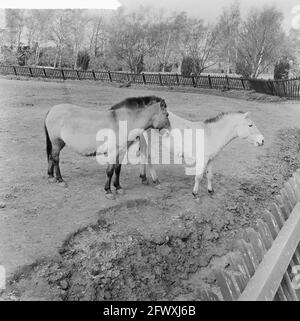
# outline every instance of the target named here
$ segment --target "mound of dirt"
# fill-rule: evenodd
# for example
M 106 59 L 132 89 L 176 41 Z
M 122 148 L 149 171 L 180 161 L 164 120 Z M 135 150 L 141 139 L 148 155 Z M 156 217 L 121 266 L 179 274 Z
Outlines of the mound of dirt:
M 201 299 L 201 290 L 208 288 L 219 296 L 212 271 L 217 265 L 227 266 L 226 253 L 231 250 L 233 241 L 243 233 L 245 227 L 254 225 L 262 210 L 269 205 L 284 183 L 300 165 L 299 153 L 300 147 L 300 129 L 287 129 L 278 132 L 277 141 L 270 151 L 260 159 L 260 165 L 255 168 L 251 179 L 226 178 L 226 186 L 221 204 L 212 205 L 208 213 L 197 213 L 197 206 L 187 210 L 184 201 L 169 207 L 168 200 L 171 196 L 166 194 L 157 200 L 138 200 L 100 211 L 98 223 L 88 226 L 71 235 L 63 244 L 57 257 L 43 261 L 22 269 L 11 278 L 7 290 L 0 295 L 1 300 L 32 300 L 36 299 L 61 300 L 166 300 L 186 299 L 197 300 Z M 147 211 L 152 211 L 159 224 L 159 228 L 153 228 L 147 218 Z M 134 226 L 134 215 L 142 216 L 145 223 L 140 229 Z M 163 216 L 172 218 L 168 224 L 159 223 Z M 133 226 L 125 225 L 129 215 Z M 178 192 L 173 188 L 173 197 L 179 197 Z M 221 186 L 223 177 L 217 177 Z M 176 215 L 172 216 L 173 211 Z

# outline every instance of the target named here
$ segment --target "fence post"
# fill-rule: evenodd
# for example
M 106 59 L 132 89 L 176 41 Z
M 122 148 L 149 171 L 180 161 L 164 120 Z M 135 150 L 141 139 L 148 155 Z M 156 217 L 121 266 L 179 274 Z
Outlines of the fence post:
M 146 86 L 146 81 L 145 74 L 143 72 L 142 75 L 143 82 Z
M 63 80 L 65 80 L 65 76 L 63 70 L 64 69 L 61 69 L 61 73 L 63 78 Z
M 76 68 L 75 72 L 76 70 L 76 74 L 79 81 L 80 79 L 80 78 L 78 70 Z
M 179 87 L 179 77 L 177 72 L 176 74 L 176 82 Z
M 45 68 L 43 68 L 43 72 L 46 79 L 47 77 L 47 76 Z
M 193 76 L 191 76 L 193 85 L 193 87 L 196 87 L 195 77 Z
M 286 81 L 282 81 L 282 85 L 283 89 L 284 97 L 288 97 L 286 90 L 286 84 L 288 84 L 288 82 Z
M 33 75 L 31 67 L 29 67 L 29 72 L 31 77 L 33 77 Z
M 108 75 L 110 80 L 111 83 L 112 81 L 112 79 L 110 71 L 108 71 Z
M 214 88 L 212 86 L 211 77 L 212 76 L 208 75 L 208 79 L 210 87 L 210 88 Z
M 92 70 L 92 74 L 95 81 L 97 80 L 96 77 L 94 70 Z
M 282 97 L 282 95 L 279 89 L 279 91 L 278 91 L 275 86 L 273 81 L 270 79 L 267 81 L 267 85 L 268 83 L 270 88 L 271 88 L 272 94 L 273 95 L 277 96 Z
M 14 72 L 17 77 L 17 72 L 15 66 L 13 66 Z
M 161 75 L 159 72 L 158 76 L 159 74 L 159 80 L 161 87 L 163 85 Z
M 227 74 L 224 76 L 226 77 L 226 81 L 228 89 L 230 89 L 229 82 L 229 78 Z
M 241 79 L 240 77 L 243 89 L 245 89 L 244 79 L 241 77 Z

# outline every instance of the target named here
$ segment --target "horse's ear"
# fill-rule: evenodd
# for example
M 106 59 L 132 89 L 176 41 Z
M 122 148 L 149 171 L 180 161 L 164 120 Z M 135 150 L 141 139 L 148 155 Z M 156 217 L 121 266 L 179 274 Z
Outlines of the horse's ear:
M 250 114 L 250 112 L 246 112 L 245 114 L 244 112 L 244 118 L 247 118 Z

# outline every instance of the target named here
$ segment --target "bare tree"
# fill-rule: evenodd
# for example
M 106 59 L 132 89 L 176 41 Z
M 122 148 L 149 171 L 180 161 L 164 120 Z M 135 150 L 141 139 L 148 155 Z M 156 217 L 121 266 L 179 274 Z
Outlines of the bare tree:
M 242 24 L 239 39 L 238 51 L 239 57 L 250 68 L 252 77 L 256 77 L 265 71 L 270 66 L 274 64 L 278 60 L 281 55 L 283 42 L 285 37 L 281 24 L 283 19 L 283 15 L 273 7 L 265 7 L 263 10 L 253 9 Z
M 119 10 L 113 20 L 110 35 L 110 41 L 111 49 L 118 59 L 122 60 L 127 67 L 132 72 L 139 72 L 143 63 L 144 57 L 152 51 L 159 42 L 159 30 L 158 26 L 150 22 L 145 12 L 139 11 L 126 14 L 123 10 Z
M 9 44 L 11 48 L 16 47 L 17 49 L 20 45 L 21 41 L 21 36 L 24 30 L 25 23 L 24 10 L 18 9 L 5 9 L 5 18 L 6 26 L 8 37 Z
M 39 61 L 40 53 L 42 47 L 44 46 L 48 39 L 48 33 L 49 21 L 50 23 L 54 12 L 54 10 L 49 10 L 41 9 L 42 10 L 35 9 L 30 10 L 26 10 L 25 21 L 27 33 L 27 42 L 30 47 L 34 47 L 34 56 L 32 60 L 35 65 L 38 65 Z
M 179 65 L 182 59 L 179 45 L 179 41 L 184 29 L 184 23 L 186 15 L 185 13 L 179 13 L 167 17 L 162 14 L 158 17 L 157 21 L 158 29 L 158 42 L 154 50 L 155 54 L 155 59 L 156 67 L 159 66 L 162 71 L 166 71 L 166 68 L 175 63 Z
M 97 59 L 100 58 L 103 60 L 106 59 L 106 55 L 108 50 L 109 36 L 108 28 L 109 22 L 107 22 L 107 17 L 99 13 L 92 17 L 89 21 L 87 35 L 89 44 L 88 45 L 88 49 L 91 60 L 95 65 Z
M 221 60 L 222 61 L 226 60 L 227 73 L 229 73 L 231 67 L 236 65 L 237 61 L 238 49 L 238 44 L 237 40 L 238 40 L 239 29 L 241 21 L 239 3 L 236 2 L 232 4 L 227 8 L 224 8 L 222 13 L 216 26 L 218 34 L 218 55 Z
M 49 40 L 52 40 L 55 44 L 56 48 L 56 52 L 53 65 L 54 68 L 58 66 L 61 67 L 62 59 L 62 53 L 63 47 L 67 44 L 67 40 L 69 35 L 69 15 L 68 17 L 69 12 L 65 10 L 55 10 L 51 24 L 49 28 Z
M 87 16 L 85 10 L 77 9 L 79 10 L 71 10 L 68 17 L 69 27 L 68 25 L 69 32 L 66 38 L 66 40 L 71 48 L 72 48 L 73 56 L 73 68 L 76 69 L 77 67 L 77 60 L 78 54 L 80 50 L 84 44 L 84 42 L 86 35 L 86 31 L 89 18 Z
M 194 61 L 194 73 L 201 73 L 206 69 L 216 64 L 216 58 L 215 60 L 217 42 L 218 40 L 218 33 L 216 28 L 212 25 L 204 25 L 202 20 L 193 19 L 189 19 L 188 28 L 184 37 L 182 41 L 183 55 L 191 57 Z

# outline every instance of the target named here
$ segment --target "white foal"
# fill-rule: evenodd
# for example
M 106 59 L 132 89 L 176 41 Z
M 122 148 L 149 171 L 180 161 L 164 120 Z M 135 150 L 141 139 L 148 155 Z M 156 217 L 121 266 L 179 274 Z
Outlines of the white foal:
M 236 138 L 241 138 L 246 140 L 256 146 L 263 146 L 264 142 L 264 138 L 253 122 L 249 117 L 249 113 L 238 112 L 222 113 L 213 118 L 208 119 L 203 122 L 192 122 L 177 116 L 170 112 L 169 113 L 169 118 L 172 128 L 187 129 L 196 127 L 200 129 L 204 129 L 204 165 L 202 173 L 195 175 L 195 182 L 192 194 L 197 200 L 199 185 L 205 171 L 206 171 L 207 183 L 207 189 L 209 193 L 213 193 L 212 180 L 213 175 L 212 170 L 213 161 L 223 148 Z M 140 146 L 141 158 L 141 177 L 143 183 L 147 182 L 146 173 L 146 162 L 148 165 L 153 182 L 159 187 L 159 180 L 154 167 L 151 163 L 150 150 L 149 145 L 147 146 L 146 140 L 141 136 Z

